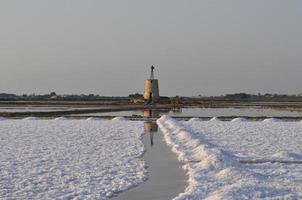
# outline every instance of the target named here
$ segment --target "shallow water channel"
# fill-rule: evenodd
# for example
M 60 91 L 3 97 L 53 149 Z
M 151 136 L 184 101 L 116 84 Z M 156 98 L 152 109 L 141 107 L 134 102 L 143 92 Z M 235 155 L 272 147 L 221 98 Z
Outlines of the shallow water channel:
M 297 117 L 302 118 L 302 112 L 295 111 L 277 110 L 270 109 L 252 108 L 184 108 L 176 112 L 169 110 L 155 110 L 159 116 L 166 115 L 173 117 L 182 117 L 186 118 L 199 117 L 203 118 L 222 117 L 262 117 L 267 118 L 276 117 L 280 118 L 285 117 Z M 136 110 L 132 111 L 125 111 L 113 112 L 93 113 L 73 115 L 74 116 L 101 116 L 99 117 L 106 116 L 122 116 L 126 117 L 135 116 L 145 116 L 145 110 Z
M 163 135 L 158 128 L 155 122 L 145 122 L 144 126 L 145 132 L 142 139 L 145 146 L 146 151 L 143 158 L 148 166 L 149 177 L 147 181 L 134 188 L 127 191 L 120 193 L 117 197 L 111 198 L 114 200 L 167 200 L 172 199 L 184 191 L 186 183 L 186 178 L 185 173 L 176 157 L 176 156 L 166 144 L 163 139 Z

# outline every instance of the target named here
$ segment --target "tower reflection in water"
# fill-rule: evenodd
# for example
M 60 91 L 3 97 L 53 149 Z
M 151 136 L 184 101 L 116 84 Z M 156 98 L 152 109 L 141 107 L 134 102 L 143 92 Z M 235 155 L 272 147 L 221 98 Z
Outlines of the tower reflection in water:
M 153 141 L 154 135 L 154 133 L 158 132 L 158 126 L 156 122 L 156 118 L 157 119 L 159 115 L 157 110 L 145 110 L 143 114 L 145 119 L 148 120 L 144 122 L 144 129 L 145 133 L 150 135 L 150 145 L 153 146 L 154 144 L 154 139 Z

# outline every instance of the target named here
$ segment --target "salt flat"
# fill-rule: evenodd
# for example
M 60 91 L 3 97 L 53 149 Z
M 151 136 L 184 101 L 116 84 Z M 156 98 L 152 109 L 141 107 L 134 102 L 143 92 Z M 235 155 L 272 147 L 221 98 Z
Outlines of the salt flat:
M 143 122 L 128 121 L 118 117 L 113 120 L 97 120 L 93 118 L 86 120 L 66 120 L 66 118 L 58 118 L 54 120 L 40 120 L 36 118 L 27 118 L 23 120 L 8 120 L 4 118 L 0 121 L 0 199 L 107 199 L 117 193 L 131 188 L 145 181 L 147 176 L 146 163 L 141 159 L 145 149 L 141 139 L 143 131 Z M 187 122 L 175 120 L 165 115 L 158 120 L 158 124 L 164 135 L 165 140 L 176 154 L 188 176 L 188 185 L 184 192 L 179 195 L 174 199 L 302 199 L 302 122 L 284 122 L 271 119 L 260 122 L 249 122 L 242 118 L 235 119 L 231 122 L 222 122 L 215 118 L 209 121 L 201 121 L 197 119 L 193 119 Z
M 298 122 L 283 122 L 270 119 L 265 120 L 262 122 L 244 121 L 246 120 L 238 118 L 231 122 L 207 121 L 191 121 L 186 123 L 194 132 L 198 132 L 206 138 L 209 142 L 217 145 L 225 150 L 229 151 L 237 156 L 242 157 L 242 159 L 277 159 L 279 156 L 281 160 L 283 156 L 294 156 L 295 152 L 302 155 L 302 123 Z M 288 157 L 284 157 L 284 159 L 291 159 Z
M 0 120 L 0 199 L 107 199 L 115 193 L 126 190 L 142 182 L 146 179 L 146 173 L 145 164 L 141 158 L 144 152 L 144 146 L 140 139 L 143 132 L 143 126 L 142 122 L 137 122 L 125 121 L 118 119 L 109 121 L 97 120 L 36 120 L 34 118 L 26 120 Z
M 274 120 L 265 120 L 265 122 L 249 122 L 243 119 L 238 119 L 231 122 L 221 122 L 216 119 L 209 121 L 190 120 L 189 122 L 185 122 L 177 121 L 166 116 L 164 116 L 158 120 L 158 124 L 164 135 L 166 142 L 171 146 L 173 151 L 178 155 L 178 159 L 183 163 L 188 176 L 188 186 L 184 192 L 174 199 L 302 199 L 302 124 L 299 122 L 278 122 Z M 251 165 L 250 161 L 254 161 Z

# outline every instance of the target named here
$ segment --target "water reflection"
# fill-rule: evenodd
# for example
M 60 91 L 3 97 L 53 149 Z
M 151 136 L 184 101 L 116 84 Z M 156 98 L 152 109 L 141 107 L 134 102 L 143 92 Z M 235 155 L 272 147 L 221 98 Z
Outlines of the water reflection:
M 155 119 L 159 117 L 159 111 L 157 110 L 153 110 L 149 109 L 151 110 L 144 110 L 143 113 L 143 117 L 148 119 L 152 118 Z
M 145 133 L 150 135 L 150 145 L 153 146 L 154 144 L 153 140 L 154 134 L 155 133 L 158 131 L 158 127 L 156 123 L 157 122 L 148 121 L 146 122 L 144 122 L 144 127 Z
M 180 193 L 183 192 L 186 184 L 186 177 L 177 158 L 173 152 L 171 151 L 170 147 L 165 144 L 163 137 L 156 123 L 156 112 L 149 111 L 145 111 L 144 120 L 145 121 L 144 126 L 145 134 L 143 134 L 142 141 L 145 147 L 145 153 L 143 159 L 148 167 L 148 172 L 149 176 L 147 181 L 137 187 L 122 193 L 117 197 L 112 200 L 126 200 L 124 199 L 133 200 L 163 200 L 172 199 Z M 140 111 L 140 116 L 144 113 Z
M 144 118 L 148 120 L 144 122 L 144 129 L 145 133 L 150 135 L 150 145 L 153 146 L 154 144 L 154 139 L 153 141 L 154 135 L 157 131 L 158 133 L 158 126 L 156 122 L 156 120 L 159 116 L 158 111 L 156 110 L 145 110 L 143 113 Z
M 144 123 L 144 127 L 145 133 L 150 133 L 157 132 L 158 130 L 158 126 L 155 121 L 147 121 L 145 122 Z

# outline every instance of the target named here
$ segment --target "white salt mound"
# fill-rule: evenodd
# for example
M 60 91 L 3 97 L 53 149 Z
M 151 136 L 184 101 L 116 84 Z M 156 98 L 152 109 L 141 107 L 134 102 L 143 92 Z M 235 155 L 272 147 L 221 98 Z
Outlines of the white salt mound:
M 85 120 L 89 121 L 96 120 L 102 120 L 99 118 L 94 117 L 90 117 Z
M 115 121 L 126 121 L 127 119 L 123 117 L 116 117 L 111 120 Z
M 209 121 L 214 122 L 222 121 L 216 117 L 211 118 Z
M 266 118 L 268 119 L 264 119 L 263 122 L 281 122 L 281 120 L 276 118 Z
M 34 117 L 27 117 L 22 120 L 38 120 L 40 118 Z
M 202 121 L 198 118 L 191 118 L 191 119 L 187 121 L 189 122 L 198 122 Z
M 235 118 L 232 120 L 230 121 L 233 122 L 244 122 L 249 121 L 245 118 L 238 117 L 240 118 Z
M 59 117 L 54 119 L 55 121 L 62 120 L 68 120 L 68 118 L 64 117 Z

